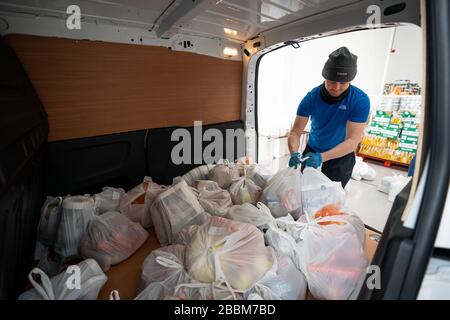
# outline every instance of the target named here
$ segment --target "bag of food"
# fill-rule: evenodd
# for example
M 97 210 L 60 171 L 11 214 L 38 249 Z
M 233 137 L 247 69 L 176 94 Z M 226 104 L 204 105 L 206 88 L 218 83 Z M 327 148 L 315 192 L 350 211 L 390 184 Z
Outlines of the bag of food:
M 44 244 L 49 246 L 53 246 L 56 238 L 61 217 L 61 207 L 63 199 L 62 197 L 47 197 L 45 202 L 41 209 L 41 213 L 37 233 L 37 240 Z
M 182 176 L 181 178 L 191 187 L 195 187 L 196 184 L 198 180 L 207 180 L 208 172 L 216 166 L 211 164 L 209 165 L 203 165 L 195 168 L 191 170 L 187 173 Z
M 274 217 L 277 218 L 290 214 L 296 219 L 302 214 L 302 198 L 301 194 L 302 180 L 302 175 L 299 169 L 287 168 L 280 171 L 268 182 L 266 187 L 263 191 L 260 201 L 267 205 Z
M 244 293 L 244 297 L 248 300 L 304 300 L 306 295 L 307 287 L 307 282 L 305 277 L 301 271 L 294 265 L 290 257 L 278 255 L 274 258 L 276 262 L 270 270 L 250 289 Z
M 186 248 L 186 254 L 185 258 L 186 268 L 190 276 L 200 282 L 207 283 L 223 283 L 234 290 L 239 291 L 245 291 L 254 285 L 272 266 L 274 262 L 269 248 L 265 247 L 263 235 L 255 226 L 230 220 L 221 217 L 213 216 L 205 224 L 200 227 Z
M 73 278 L 74 272 L 73 266 L 69 267 L 67 271 L 61 273 L 54 277 L 50 278 L 41 269 L 34 268 L 29 274 L 28 278 L 34 288 L 21 294 L 18 299 L 21 300 L 96 300 L 101 289 L 108 279 L 96 261 L 92 259 L 88 259 L 83 261 L 76 266 L 80 276 L 80 281 L 78 282 Z M 75 287 L 79 284 L 79 288 Z
M 117 264 L 125 260 L 133 254 L 146 241 L 148 234 L 139 223 L 133 222 L 123 215 L 117 212 L 107 212 L 100 216 L 94 217 L 90 222 L 86 232 L 81 241 L 80 246 L 80 252 L 83 258 L 92 258 L 96 260 L 101 267 L 103 271 L 109 270 L 111 265 Z
M 84 234 L 90 221 L 94 217 L 95 209 L 95 204 L 93 198 L 86 196 L 68 196 L 63 200 L 62 205 L 61 219 L 58 230 L 54 248 L 56 253 L 63 259 L 78 255 L 79 254 L 78 250 L 80 241 Z
M 207 212 L 213 215 L 224 216 L 232 205 L 231 197 L 228 191 L 220 188 L 216 182 L 212 181 L 202 180 L 197 181 L 197 189 L 199 192 L 198 199 L 200 204 L 204 209 Z
M 121 197 L 126 193 L 122 188 L 104 187 L 102 190 L 102 192 L 94 195 L 94 199 L 99 216 L 100 215 L 106 212 L 113 211 L 118 211 L 120 207 L 120 201 Z
M 157 237 L 162 246 L 172 244 L 176 235 L 183 229 L 192 225 L 201 225 L 207 220 L 210 214 L 204 211 L 197 199 L 197 197 L 184 180 L 171 187 L 157 196 L 151 207 L 151 215 Z
M 125 215 L 131 220 L 135 222 L 139 222 L 145 228 L 151 227 L 153 224 L 151 216 L 150 208 L 156 196 L 168 189 L 155 183 L 154 183 L 150 177 L 144 177 L 144 181 L 121 197 L 120 204 L 120 212 Z
M 218 164 L 213 168 L 209 172 L 207 176 L 207 180 L 211 180 L 217 182 L 220 188 L 224 189 L 228 189 L 233 181 L 233 178 L 236 178 L 240 176 L 240 172 L 238 167 L 226 161 L 226 162 L 222 164 Z
M 172 291 L 172 295 L 175 287 L 179 284 L 189 282 L 189 277 L 188 277 L 184 267 L 185 253 L 185 246 L 181 245 L 172 245 L 157 249 L 151 252 L 144 261 L 142 268 L 141 281 L 141 289 L 146 289 L 151 283 L 162 283 L 161 287 L 166 287 Z
M 340 182 L 333 182 L 320 171 L 311 167 L 306 167 L 303 172 L 302 181 L 302 186 L 301 191 L 303 212 L 311 215 L 326 205 L 331 204 L 337 204 L 344 207 L 346 194 Z
M 275 220 L 267 206 L 262 203 L 263 202 L 258 202 L 256 206 L 249 203 L 245 203 L 241 205 L 235 205 L 231 207 L 225 217 L 232 220 L 241 222 L 246 223 L 252 224 L 257 227 L 263 229 L 267 229 L 269 225 L 274 224 Z
M 298 261 L 297 262 L 307 279 L 310 292 L 317 299 L 332 299 L 340 300 L 349 299 L 364 274 L 369 262 L 364 249 L 364 223 L 355 215 L 344 212 L 325 212 L 314 214 L 312 221 L 307 214 L 295 223 L 297 228 L 301 230 L 297 244 Z
M 233 182 L 230 187 L 229 190 L 233 204 L 240 205 L 246 203 L 256 204 L 258 201 L 263 190 L 258 186 L 250 179 L 244 176 L 244 177 L 237 178 L 233 179 Z

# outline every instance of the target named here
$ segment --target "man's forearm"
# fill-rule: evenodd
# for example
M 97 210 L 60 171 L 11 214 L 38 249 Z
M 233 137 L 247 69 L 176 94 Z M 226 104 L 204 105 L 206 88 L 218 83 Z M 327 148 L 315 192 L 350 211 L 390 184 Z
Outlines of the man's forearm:
M 290 131 L 288 138 L 288 147 L 291 154 L 298 151 L 300 144 L 300 137 L 296 132 L 292 131 Z
M 323 162 L 342 157 L 356 150 L 359 142 L 360 141 L 349 138 L 332 149 L 323 153 L 321 153 L 322 159 Z

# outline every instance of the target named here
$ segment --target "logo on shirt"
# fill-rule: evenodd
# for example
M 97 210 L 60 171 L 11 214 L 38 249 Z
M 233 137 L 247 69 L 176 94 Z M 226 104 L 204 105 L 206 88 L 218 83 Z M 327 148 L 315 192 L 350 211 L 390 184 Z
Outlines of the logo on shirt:
M 347 106 L 345 105 L 341 105 L 337 108 L 340 110 L 347 110 Z

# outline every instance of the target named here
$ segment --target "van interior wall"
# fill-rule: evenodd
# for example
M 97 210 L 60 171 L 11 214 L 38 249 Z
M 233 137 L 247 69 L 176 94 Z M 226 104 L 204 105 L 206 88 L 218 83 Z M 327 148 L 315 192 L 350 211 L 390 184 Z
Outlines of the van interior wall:
M 241 107 L 242 62 L 225 60 L 192 53 L 172 51 L 166 48 L 36 36 L 11 34 L 5 37 L 16 52 L 32 82 L 48 113 L 50 128 L 49 141 L 56 141 L 95 136 L 154 128 L 177 126 L 192 126 L 195 120 L 202 120 L 204 124 L 211 124 L 239 120 Z
M 0 38 L 0 167 L 0 299 L 14 299 L 22 292 L 26 284 L 26 278 L 31 266 L 40 207 L 44 199 L 44 175 L 45 147 L 47 142 L 48 128 L 47 118 L 42 105 L 13 50 Z
M 48 114 L 50 128 L 46 167 L 45 194 L 55 196 L 71 194 L 95 193 L 105 186 L 121 187 L 127 190 L 141 182 L 144 175 L 149 175 L 158 183 L 167 185 L 172 183 L 172 179 L 203 163 L 185 163 L 177 166 L 171 162 L 171 151 L 176 142 L 171 141 L 171 134 L 177 127 L 186 127 L 192 134 L 194 121 L 202 121 L 204 131 L 212 127 L 225 134 L 225 129 L 243 129 L 243 123 L 240 119 L 242 80 L 242 62 L 225 60 L 191 53 L 171 51 L 167 48 L 22 35 L 8 35 L 6 39 L 16 52 L 28 74 Z M 236 147 L 232 161 L 239 156 Z M 202 151 L 208 144 L 203 142 Z M 225 144 L 223 154 L 227 154 Z

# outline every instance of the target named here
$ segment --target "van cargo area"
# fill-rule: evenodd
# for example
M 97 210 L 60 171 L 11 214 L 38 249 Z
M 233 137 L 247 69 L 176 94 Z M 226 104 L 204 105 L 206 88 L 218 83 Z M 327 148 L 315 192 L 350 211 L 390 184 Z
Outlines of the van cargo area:
M 301 0 L 240 1 L 174 0 L 48 1 L 0 0 L 0 300 L 295 300 L 448 299 L 449 283 L 442 274 L 449 263 L 444 208 L 449 171 L 442 159 L 448 152 L 448 130 L 443 123 L 449 110 L 435 111 L 449 101 L 440 89 L 449 75 L 433 73 L 441 49 L 433 28 L 443 21 L 441 1 Z

